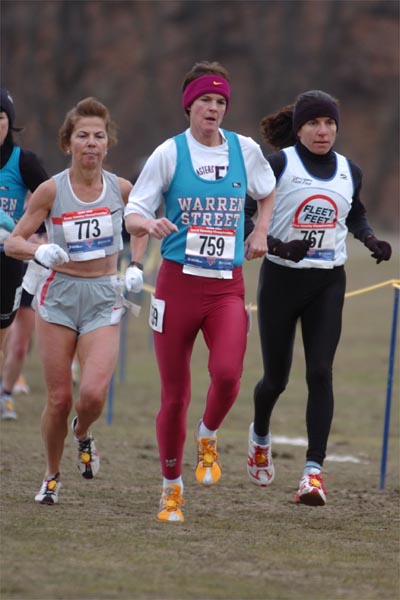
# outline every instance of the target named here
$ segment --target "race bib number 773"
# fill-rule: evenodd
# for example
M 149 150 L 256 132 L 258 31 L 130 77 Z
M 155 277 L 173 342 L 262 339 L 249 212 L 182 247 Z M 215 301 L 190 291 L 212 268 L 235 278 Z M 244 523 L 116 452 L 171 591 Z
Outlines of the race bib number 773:
M 111 213 L 108 207 L 102 207 L 100 208 L 89 209 L 65 213 L 62 216 L 62 223 L 63 231 L 71 260 L 78 261 L 89 260 L 106 256 L 105 248 L 112 245 L 113 241 L 113 230 Z

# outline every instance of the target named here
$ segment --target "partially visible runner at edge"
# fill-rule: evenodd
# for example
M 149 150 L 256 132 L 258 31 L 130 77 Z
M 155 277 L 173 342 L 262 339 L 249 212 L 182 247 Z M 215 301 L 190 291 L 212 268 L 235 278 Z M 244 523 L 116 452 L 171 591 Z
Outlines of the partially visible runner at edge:
M 23 214 L 29 192 L 34 192 L 41 183 L 48 179 L 48 175 L 35 153 L 19 146 L 14 140 L 14 133 L 19 132 L 23 129 L 15 125 L 16 118 L 14 101 L 10 92 L 3 86 L 0 91 L 0 180 L 1 198 L 0 221 L 0 259 L 1 289 L 0 308 L 0 349 L 3 353 L 1 369 L 0 402 L 0 419 L 12 421 L 18 418 L 12 393 L 19 376 L 28 351 L 34 328 L 34 314 L 31 306 L 33 296 L 21 287 L 27 263 L 5 255 L 4 243 Z M 40 235 L 45 233 L 44 224 L 40 225 L 35 233 L 37 243 L 41 243 Z

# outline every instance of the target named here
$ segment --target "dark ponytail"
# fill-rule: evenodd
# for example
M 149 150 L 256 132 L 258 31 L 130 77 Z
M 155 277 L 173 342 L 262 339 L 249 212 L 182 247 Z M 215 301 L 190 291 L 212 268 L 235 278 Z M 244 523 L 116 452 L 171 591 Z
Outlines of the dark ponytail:
M 296 137 L 293 131 L 293 113 L 294 105 L 292 104 L 283 107 L 277 112 L 263 118 L 260 124 L 261 128 L 261 132 L 264 139 L 274 150 L 279 150 L 286 147 L 294 145 L 296 141 Z

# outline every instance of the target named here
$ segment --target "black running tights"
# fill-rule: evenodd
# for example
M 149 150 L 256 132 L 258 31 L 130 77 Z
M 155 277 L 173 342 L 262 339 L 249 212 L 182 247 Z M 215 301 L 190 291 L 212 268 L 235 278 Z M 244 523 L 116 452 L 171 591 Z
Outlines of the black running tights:
M 271 414 L 279 396 L 284 390 L 288 382 L 292 361 L 297 321 L 300 321 L 305 355 L 306 371 L 306 379 L 308 390 L 306 417 L 308 440 L 307 459 L 323 464 L 333 415 L 333 396 L 332 373 L 333 362 L 341 332 L 342 314 L 346 282 L 344 266 L 331 269 L 308 269 L 285 267 L 264 259 L 260 272 L 258 291 L 258 321 L 264 372 L 254 391 L 254 432 L 262 437 L 269 432 Z

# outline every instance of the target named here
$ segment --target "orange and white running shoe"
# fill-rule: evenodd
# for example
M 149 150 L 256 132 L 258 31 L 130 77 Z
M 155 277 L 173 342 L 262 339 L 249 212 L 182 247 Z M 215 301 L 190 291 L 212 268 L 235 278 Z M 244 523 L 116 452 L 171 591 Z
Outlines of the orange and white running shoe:
M 198 438 L 198 428 L 195 434 L 195 441 L 197 445 L 197 451 L 198 455 L 197 459 L 196 478 L 199 483 L 205 486 L 210 486 L 216 484 L 220 478 L 222 473 L 218 459 L 217 444 L 217 437 L 210 437 Z
M 326 498 L 327 492 L 321 475 L 321 471 L 317 469 L 311 469 L 309 473 L 303 475 L 300 481 L 299 487 L 295 497 L 295 502 L 304 504 L 310 506 L 322 506 L 326 504 Z
M 247 465 L 247 469 L 249 477 L 252 483 L 261 487 L 267 487 L 274 481 L 275 471 L 272 458 L 272 449 L 271 444 L 265 446 L 256 444 L 253 440 L 253 423 L 251 423 L 249 430 Z
M 184 522 L 184 517 L 180 507 L 184 504 L 184 499 L 182 493 L 182 489 L 180 485 L 172 484 L 172 485 L 163 487 L 163 489 L 160 501 L 160 510 L 157 516 L 158 520 L 163 522 L 180 523 Z
M 18 379 L 13 388 L 13 393 L 17 395 L 20 394 L 29 394 L 30 392 L 30 388 L 26 380 L 25 375 L 21 374 Z

